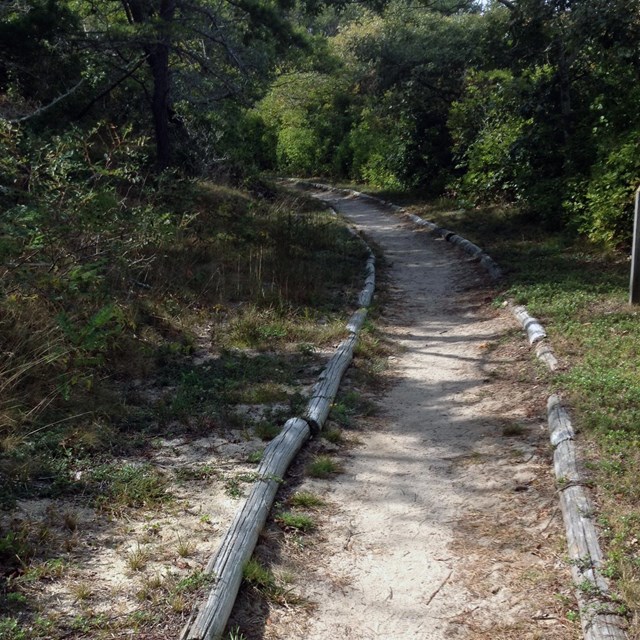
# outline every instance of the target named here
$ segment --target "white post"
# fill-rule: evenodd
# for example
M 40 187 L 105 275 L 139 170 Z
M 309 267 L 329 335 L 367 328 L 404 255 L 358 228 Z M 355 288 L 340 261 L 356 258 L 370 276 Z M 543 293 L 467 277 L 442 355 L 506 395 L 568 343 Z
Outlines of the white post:
M 635 192 L 635 212 L 633 238 L 632 254 L 629 301 L 631 305 L 640 303 L 640 186 Z

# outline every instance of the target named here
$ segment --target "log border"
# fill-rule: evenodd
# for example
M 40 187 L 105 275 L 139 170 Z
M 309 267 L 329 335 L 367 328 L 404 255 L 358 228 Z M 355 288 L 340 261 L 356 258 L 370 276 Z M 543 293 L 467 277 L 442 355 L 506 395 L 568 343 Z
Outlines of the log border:
M 350 231 L 366 246 L 368 256 L 365 266 L 365 284 L 358 297 L 359 308 L 352 314 L 346 326 L 349 336 L 339 344 L 314 386 L 303 416 L 289 419 L 278 436 L 268 444 L 247 499 L 237 512 L 217 551 L 207 564 L 204 573 L 213 576 L 213 585 L 205 602 L 194 610 L 184 626 L 179 640 L 217 640 L 222 637 L 241 585 L 244 568 L 254 551 L 259 535 L 265 524 L 280 484 L 289 466 L 303 445 L 313 436 L 320 432 L 328 416 L 343 376 L 352 360 L 359 333 L 365 321 L 375 290 L 375 255 L 360 235 L 349 227 Z
M 587 491 L 587 484 L 579 467 L 579 457 L 575 443 L 575 434 L 568 411 L 559 395 L 553 394 L 547 400 L 547 420 L 551 444 L 554 450 L 554 469 L 566 535 L 569 559 L 584 640 L 627 640 L 627 621 L 623 613 L 618 610 L 607 579 L 603 574 L 604 562 L 594 521 L 594 508 Z M 478 246 L 449 230 L 440 227 L 433 222 L 422 218 L 393 203 L 353 190 L 338 189 L 321 183 L 292 180 L 295 184 L 363 198 L 403 215 L 421 228 L 426 228 L 432 233 L 455 245 L 481 264 L 495 283 L 504 277 L 502 271 L 495 261 Z M 530 346 L 534 347 L 536 355 L 553 374 L 561 367 L 548 341 L 547 333 L 541 323 L 529 314 L 524 306 L 508 301 L 505 305 L 520 323 L 526 334 Z

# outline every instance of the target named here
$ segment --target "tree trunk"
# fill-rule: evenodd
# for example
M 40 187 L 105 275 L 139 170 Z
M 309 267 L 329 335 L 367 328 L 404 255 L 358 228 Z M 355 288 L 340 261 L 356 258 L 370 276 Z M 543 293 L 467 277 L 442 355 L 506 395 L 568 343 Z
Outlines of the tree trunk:
M 163 170 L 169 166 L 171 158 L 171 148 L 169 132 L 169 94 L 170 88 L 169 65 L 169 46 L 164 42 L 153 47 L 153 52 L 149 53 L 148 59 L 153 79 L 152 114 L 154 124 L 156 147 L 156 165 L 159 170 Z
M 159 170 L 164 170 L 171 162 L 171 148 L 169 131 L 170 109 L 170 78 L 169 57 L 171 46 L 171 26 L 174 20 L 176 8 L 176 0 L 161 0 L 158 10 L 150 13 L 142 5 L 139 0 L 122 0 L 123 5 L 128 19 L 131 24 L 147 24 L 155 18 L 159 18 L 155 33 L 155 42 L 147 43 L 143 47 L 153 80 L 153 93 L 151 103 L 151 110 L 155 133 L 156 151 L 156 165 Z

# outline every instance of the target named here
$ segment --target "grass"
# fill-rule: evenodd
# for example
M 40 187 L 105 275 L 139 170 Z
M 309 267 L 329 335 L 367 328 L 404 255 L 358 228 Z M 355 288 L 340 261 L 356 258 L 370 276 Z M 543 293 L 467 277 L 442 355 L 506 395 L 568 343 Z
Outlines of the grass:
M 339 463 L 331 457 L 324 455 L 318 455 L 309 464 L 306 469 L 307 475 L 314 478 L 325 479 L 341 472 L 341 467 Z
M 255 589 L 269 602 L 281 604 L 295 604 L 301 600 L 291 593 L 290 589 L 284 586 L 281 582 L 268 567 L 266 567 L 254 556 L 248 561 L 243 570 L 243 577 L 245 581 Z
M 305 491 L 298 491 L 289 498 L 288 503 L 293 507 L 298 507 L 310 509 L 322 507 L 327 503 L 319 496 L 313 493 Z
M 640 532 L 640 486 L 637 481 L 640 471 L 640 369 L 637 365 L 640 354 L 640 310 L 628 305 L 629 264 L 626 252 L 605 251 L 574 235 L 548 232 L 514 210 L 495 208 L 465 211 L 450 203 L 448 209 L 415 200 L 411 208 L 425 217 L 457 232 L 485 249 L 504 268 L 506 279 L 496 303 L 506 298 L 527 306 L 530 313 L 542 321 L 564 369 L 553 377 L 545 373 L 551 389 L 561 392 L 571 405 L 575 423 L 581 433 L 591 481 L 597 496 L 601 520 L 607 524 L 601 529 L 610 572 L 635 624 L 640 623 L 640 555 L 637 548 Z
M 276 520 L 283 528 L 303 532 L 308 532 L 314 530 L 316 527 L 316 522 L 310 515 L 286 511 L 278 514 Z
M 0 523 L 0 609 L 12 605 L 2 623 L 17 637 L 36 627 L 38 590 L 24 587 L 55 579 L 55 561 L 74 559 L 74 549 L 90 531 L 84 509 L 93 507 L 106 530 L 115 529 L 127 518 L 153 520 L 181 504 L 171 484 L 221 482 L 229 496 L 239 497 L 250 478 L 206 464 L 186 464 L 169 474 L 152 464 L 160 439 L 275 437 L 285 418 L 298 412 L 304 400 L 298 379 L 319 363 L 323 349 L 345 336 L 344 320 L 360 286 L 365 255 L 361 246 L 319 203 L 270 190 L 266 197 L 217 184 L 184 182 L 154 189 L 151 195 L 134 188 L 121 196 L 122 208 L 133 215 L 117 224 L 97 218 L 80 229 L 47 228 L 50 240 L 45 251 L 36 243 L 19 245 L 0 283 L 0 342 L 5 357 L 0 365 L 0 507 L 11 511 L 19 500 L 47 498 L 73 500 L 73 506 L 38 523 Z M 161 598 L 169 610 L 181 614 L 190 602 L 176 578 L 166 576 L 159 586 L 143 585 L 143 601 Z M 143 547 L 131 551 L 125 562 L 138 582 L 147 565 Z M 80 611 L 75 624 L 90 634 L 103 627 Z M 268 405 L 259 421 L 245 419 L 246 411 L 236 405 Z M 73 599 L 94 605 L 100 594 L 91 595 L 78 581 Z M 187 558 L 194 552 L 188 541 L 177 542 L 176 555 Z M 151 622 L 143 617 L 117 622 L 141 629 Z M 56 637 L 58 621 L 42 637 Z M 254 452 L 249 461 L 259 462 L 262 452 Z M 150 524 L 146 536 L 155 536 Z

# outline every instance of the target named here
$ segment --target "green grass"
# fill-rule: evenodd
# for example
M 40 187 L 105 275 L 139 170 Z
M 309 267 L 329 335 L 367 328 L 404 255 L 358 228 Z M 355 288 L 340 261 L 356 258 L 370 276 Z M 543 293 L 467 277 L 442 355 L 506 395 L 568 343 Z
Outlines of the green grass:
M 629 263 L 627 255 L 604 250 L 568 233 L 563 234 L 547 232 L 516 211 L 497 208 L 456 212 L 452 205 L 448 212 L 427 203 L 416 202 L 414 210 L 480 245 L 501 265 L 506 275 L 497 302 L 507 298 L 527 306 L 530 313 L 542 321 L 564 369 L 553 376 L 544 373 L 551 390 L 559 392 L 570 402 L 575 424 L 589 444 L 581 448 L 587 455 L 590 478 L 597 495 L 601 520 L 607 524 L 602 530 L 610 572 L 634 620 L 639 621 L 640 603 L 640 557 L 637 548 L 640 532 L 640 423 L 640 308 L 628 306 Z
M 291 529 L 302 532 L 308 532 L 314 530 L 316 526 L 316 522 L 310 515 L 287 511 L 286 512 L 282 512 L 277 515 L 276 520 L 280 525 L 286 529 Z
M 226 437 L 232 431 L 271 439 L 285 419 L 298 413 L 304 400 L 298 378 L 308 373 L 325 348 L 343 337 L 345 318 L 361 286 L 364 249 L 323 206 L 306 198 L 270 190 L 267 197 L 227 186 L 170 178 L 146 191 L 137 185 L 118 196 L 118 217 L 108 217 L 58 210 L 56 216 L 44 216 L 41 224 L 21 230 L 0 286 L 0 341 L 5 357 L 0 367 L 0 508 L 12 510 L 18 500 L 71 497 L 78 514 L 86 507 L 95 507 L 107 530 L 133 509 L 152 519 L 174 501 L 169 482 L 221 482 L 229 496 L 240 497 L 251 478 L 203 465 L 189 465 L 166 475 L 149 463 L 158 453 L 158 441 L 173 438 Z M 37 621 L 37 604 L 18 584 L 22 578 L 40 582 L 53 579 L 53 562 L 67 555 L 85 533 L 79 517 L 60 515 L 55 522 L 37 522 L 0 528 L 0 609 L 7 612 L 1 623 L 16 638 Z M 168 578 L 161 591 L 175 613 L 184 611 L 189 601 Z M 260 423 L 245 418 L 247 404 L 269 406 Z M 80 616 L 74 624 L 88 634 L 105 624 Z M 132 556 L 129 570 L 144 573 L 144 562 Z M 192 549 L 178 543 L 177 556 L 188 556 Z M 149 625 L 142 617 L 117 624 Z M 55 623 L 42 637 L 56 637 Z M 40 241 L 40 232 L 47 234 L 46 248 Z M 193 359 L 205 349 L 210 357 Z M 56 224 L 68 218 L 71 226 Z M 259 462 L 259 451 L 249 461 Z
M 321 497 L 313 493 L 305 491 L 300 491 L 295 493 L 289 498 L 288 503 L 293 507 L 310 508 L 316 508 L 324 506 L 326 503 Z
M 339 463 L 331 457 L 324 455 L 319 455 L 312 460 L 307 467 L 306 472 L 310 477 L 324 479 L 332 476 L 341 472 L 341 467 Z

